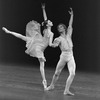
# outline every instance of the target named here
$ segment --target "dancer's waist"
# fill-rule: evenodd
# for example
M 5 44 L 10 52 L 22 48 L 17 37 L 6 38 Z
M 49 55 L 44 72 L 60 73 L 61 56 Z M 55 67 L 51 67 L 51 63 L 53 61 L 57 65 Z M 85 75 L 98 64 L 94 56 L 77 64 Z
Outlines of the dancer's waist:
M 70 49 L 66 49 L 60 50 L 63 52 L 72 52 L 73 51 L 72 48 Z

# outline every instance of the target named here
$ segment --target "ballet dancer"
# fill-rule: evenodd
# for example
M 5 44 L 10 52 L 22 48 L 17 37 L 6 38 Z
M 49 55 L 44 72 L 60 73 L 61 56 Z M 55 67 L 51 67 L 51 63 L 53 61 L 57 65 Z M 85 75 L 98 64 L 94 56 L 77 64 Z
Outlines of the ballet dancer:
M 54 89 L 55 84 L 58 79 L 60 74 L 66 63 L 67 63 L 68 68 L 69 72 L 69 74 L 68 78 L 66 82 L 65 90 L 64 91 L 64 95 L 75 95 L 69 91 L 69 89 L 71 85 L 75 75 L 76 66 L 73 54 L 73 45 L 71 37 L 72 35 L 73 27 L 72 29 L 73 17 L 73 12 L 72 8 L 69 9 L 72 11 L 69 11 L 70 16 L 71 15 L 68 28 L 65 28 L 67 27 L 63 24 L 59 24 L 58 26 L 58 30 L 60 34 L 60 36 L 58 38 L 54 39 L 53 45 L 52 46 L 54 47 L 59 46 L 61 50 L 60 60 L 59 61 L 56 68 L 55 72 L 53 76 L 52 82 L 51 82 L 50 86 L 49 86 L 45 89 L 48 90 Z
M 9 31 L 7 28 L 3 27 L 2 29 L 7 33 L 11 34 L 16 37 L 25 41 L 26 43 L 26 48 L 27 48 L 25 52 L 26 53 L 31 56 L 34 57 L 38 58 L 38 60 L 40 64 L 40 71 L 42 78 L 42 83 L 44 87 L 44 91 L 47 87 L 47 81 L 46 81 L 44 68 L 45 64 L 44 66 L 46 60 L 44 56 L 44 50 L 48 47 L 46 46 L 50 46 L 52 45 L 53 33 L 51 32 L 51 28 L 53 25 L 51 21 L 49 20 L 48 20 L 45 18 L 47 18 L 45 10 L 45 6 L 43 5 L 42 4 L 43 12 L 43 16 L 45 20 L 46 19 L 46 26 L 46 27 L 43 32 L 43 36 L 41 35 L 40 26 L 41 26 L 38 22 L 33 20 L 29 22 L 26 26 L 26 36 L 23 35 L 15 32 Z

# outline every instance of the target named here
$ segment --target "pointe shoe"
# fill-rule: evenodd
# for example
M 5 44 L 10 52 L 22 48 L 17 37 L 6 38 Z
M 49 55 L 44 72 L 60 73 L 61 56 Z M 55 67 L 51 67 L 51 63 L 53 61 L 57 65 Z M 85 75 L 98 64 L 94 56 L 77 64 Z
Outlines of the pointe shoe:
M 44 91 L 47 87 L 47 81 L 45 80 L 43 80 L 42 83 L 44 87 Z
M 64 95 L 74 96 L 74 94 L 69 91 L 64 91 Z

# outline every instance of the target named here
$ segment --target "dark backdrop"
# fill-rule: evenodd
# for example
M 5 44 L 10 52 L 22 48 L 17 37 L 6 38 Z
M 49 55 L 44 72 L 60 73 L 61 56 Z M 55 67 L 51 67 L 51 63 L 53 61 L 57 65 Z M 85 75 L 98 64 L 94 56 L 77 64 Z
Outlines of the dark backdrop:
M 67 25 L 68 27 L 68 22 L 70 17 L 68 13 L 69 7 L 72 7 L 74 12 L 73 33 L 72 40 L 73 38 L 74 48 L 74 53 L 75 59 L 77 66 L 77 70 L 84 71 L 89 71 L 100 72 L 100 27 L 100 0 L 0 0 L 0 63 L 8 64 L 9 63 L 22 64 L 35 65 L 39 65 L 38 60 L 35 58 L 30 57 L 29 55 L 25 54 L 25 42 L 11 35 L 6 34 L 3 30 L 2 32 L 2 27 L 4 26 L 8 29 L 19 33 L 25 35 L 25 31 L 26 25 L 29 21 L 34 20 L 38 21 L 40 24 L 43 20 L 42 10 L 41 7 L 41 3 L 44 2 L 46 3 L 46 10 L 48 18 L 49 19 L 53 22 L 54 26 L 53 25 L 52 30 L 55 34 L 54 38 L 58 36 L 59 36 L 57 30 L 57 26 L 59 23 L 63 23 Z M 47 60 L 46 65 L 51 67 L 55 67 L 57 62 L 59 59 L 60 52 L 59 48 L 55 48 L 55 49 L 48 47 L 45 51 L 45 56 Z

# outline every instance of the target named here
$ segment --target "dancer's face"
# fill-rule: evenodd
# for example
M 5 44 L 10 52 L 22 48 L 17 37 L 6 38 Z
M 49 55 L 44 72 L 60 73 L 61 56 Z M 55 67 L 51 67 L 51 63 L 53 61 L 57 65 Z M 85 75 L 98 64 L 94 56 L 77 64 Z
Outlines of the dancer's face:
M 48 24 L 46 25 L 50 26 L 53 26 L 53 23 L 49 20 L 48 19 Z
M 65 32 L 65 29 L 63 25 L 59 25 L 58 27 L 58 31 L 61 32 Z

